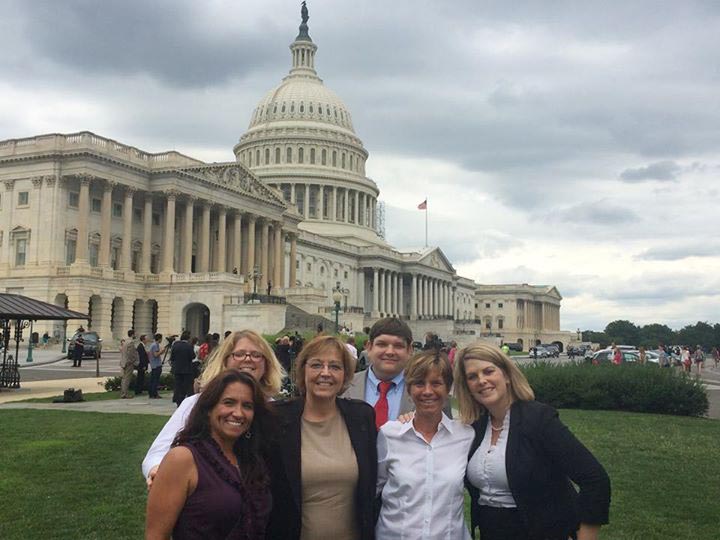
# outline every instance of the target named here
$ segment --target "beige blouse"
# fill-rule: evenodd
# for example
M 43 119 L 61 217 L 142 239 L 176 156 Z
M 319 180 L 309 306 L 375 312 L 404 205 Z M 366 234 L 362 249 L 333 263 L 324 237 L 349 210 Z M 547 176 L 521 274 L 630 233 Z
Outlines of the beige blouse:
M 358 477 L 358 465 L 345 423 L 339 412 L 329 420 L 318 422 L 302 419 L 301 434 L 302 522 L 301 540 L 357 540 L 359 536 L 355 506 L 355 496 Z

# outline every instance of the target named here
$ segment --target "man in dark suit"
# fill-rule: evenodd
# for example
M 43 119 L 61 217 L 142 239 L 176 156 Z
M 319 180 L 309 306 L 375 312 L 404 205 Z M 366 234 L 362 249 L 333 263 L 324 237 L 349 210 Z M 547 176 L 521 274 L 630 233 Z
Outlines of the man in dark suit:
M 139 363 L 137 367 L 137 373 L 135 391 L 135 395 L 142 394 L 144 390 L 145 381 L 145 377 L 149 364 L 148 356 L 146 348 L 147 342 L 147 336 L 143 334 L 139 337 L 139 342 L 137 346 L 137 350 L 139 359 Z
M 343 396 L 363 400 L 375 408 L 376 414 L 377 429 L 387 421 L 397 419 L 398 415 L 414 410 L 414 404 L 405 388 L 404 375 L 404 368 L 413 351 L 412 344 L 412 332 L 406 322 L 394 317 L 389 317 L 377 321 L 370 330 L 367 351 L 371 366 L 366 370 L 356 373 L 350 386 Z
M 170 356 L 171 372 L 174 376 L 175 384 L 173 396 L 173 401 L 178 407 L 186 397 L 193 394 L 193 386 L 194 372 L 193 361 L 195 354 L 192 346 L 189 342 L 190 336 L 190 332 L 186 330 L 180 335 L 180 340 L 174 343 L 171 349 Z

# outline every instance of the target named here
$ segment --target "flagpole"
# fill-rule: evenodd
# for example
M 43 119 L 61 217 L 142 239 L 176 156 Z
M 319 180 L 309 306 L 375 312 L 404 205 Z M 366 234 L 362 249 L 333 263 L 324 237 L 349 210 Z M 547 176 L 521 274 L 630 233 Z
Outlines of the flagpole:
M 426 195 L 425 204 L 425 214 L 426 212 L 425 221 L 425 246 L 427 249 L 428 245 L 428 210 L 427 201 L 427 197 Z

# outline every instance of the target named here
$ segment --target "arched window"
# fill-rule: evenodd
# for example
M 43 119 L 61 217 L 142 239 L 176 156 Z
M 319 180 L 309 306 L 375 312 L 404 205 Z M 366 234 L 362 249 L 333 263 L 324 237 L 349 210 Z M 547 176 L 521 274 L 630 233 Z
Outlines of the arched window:
M 341 166 L 344 170 L 346 166 L 346 154 L 344 153 L 342 153 L 341 158 Z
M 256 157 L 255 162 L 256 160 L 256 165 L 260 165 L 260 151 L 258 148 L 256 151 Z
M 319 103 L 318 108 L 319 114 L 321 115 L 323 114 L 322 105 L 320 104 Z
M 250 151 L 248 151 L 248 166 L 251 167 L 252 167 L 252 152 Z
M 278 164 L 280 163 L 281 157 L 281 149 L 278 147 L 276 147 L 275 150 L 275 163 Z
M 311 148 L 310 151 L 310 162 L 311 164 L 315 164 L 315 148 Z
M 311 102 L 309 105 L 309 111 L 311 114 L 315 111 L 313 109 L 313 105 Z
M 283 102 L 281 110 L 281 111 L 283 114 L 286 110 L 286 106 L 284 102 Z
M 294 113 L 294 102 L 295 101 L 291 102 L 290 108 L 290 112 L 293 113 Z
M 304 102 L 301 102 L 300 105 L 299 112 L 302 113 L 304 112 Z
M 292 163 L 292 149 L 291 147 L 287 147 L 286 152 L 286 163 Z
M 273 113 L 277 113 L 277 103 L 274 103 L 273 109 Z
M 322 165 L 326 165 L 327 163 L 327 151 L 326 149 L 322 149 L 321 156 L 321 163 Z
M 300 147 L 298 151 L 298 163 L 304 163 L 304 148 L 302 147 Z
M 270 150 L 271 149 L 267 148 L 265 150 L 265 163 L 267 166 L 270 162 Z
M 333 167 L 337 167 L 337 153 L 338 152 L 334 151 L 332 153 L 332 165 Z

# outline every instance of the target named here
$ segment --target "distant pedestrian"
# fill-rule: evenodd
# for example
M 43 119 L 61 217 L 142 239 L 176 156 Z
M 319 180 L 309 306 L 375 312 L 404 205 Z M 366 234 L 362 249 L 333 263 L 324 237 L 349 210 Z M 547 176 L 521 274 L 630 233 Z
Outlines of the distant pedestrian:
M 661 368 L 670 368 L 670 362 L 668 354 L 664 345 L 659 343 L 658 350 L 658 363 Z
M 193 394 L 193 383 L 195 371 L 193 364 L 193 360 L 195 356 L 193 349 L 189 342 L 190 332 L 186 330 L 181 333 L 180 339 L 173 344 L 170 354 L 171 371 L 174 375 L 175 385 L 173 397 L 173 401 L 178 407 L 185 398 Z
M 160 398 L 158 391 L 159 382 L 162 371 L 162 356 L 165 352 L 165 348 L 161 348 L 162 334 L 156 333 L 154 336 L 154 340 L 149 349 L 149 353 L 150 381 L 148 387 L 148 394 L 151 399 L 156 399 Z
M 683 371 L 687 372 L 691 372 L 691 367 L 692 363 L 690 354 L 689 347 L 686 346 L 682 348 L 681 356 Z
M 714 362 L 714 367 L 717 369 L 720 363 L 720 351 L 718 347 L 714 347 L 711 352 Z
M 695 362 L 696 366 L 697 374 L 701 375 L 704 364 L 705 356 L 702 346 L 698 345 L 694 353 L 693 358 Z
M 83 335 L 84 331 L 78 331 L 76 335 L 74 340 L 73 359 L 73 367 L 81 367 L 84 350 L 84 340 Z
M 614 349 L 613 354 L 613 358 L 612 360 L 613 364 L 618 365 L 622 364 L 623 358 L 622 351 L 616 346 Z
M 135 333 L 133 329 L 127 331 L 127 337 L 121 350 L 120 367 L 122 369 L 121 392 L 121 398 L 126 399 L 133 398 L 128 393 L 133 372 L 139 363 L 139 357 L 137 347 L 135 340 Z
M 358 357 L 358 353 L 356 345 L 355 338 L 352 336 L 348 336 L 347 340 L 345 345 L 348 350 L 353 358 L 353 359 L 357 361 Z
M 272 286 L 272 282 L 270 281 L 268 281 L 267 286 L 267 295 L 270 296 L 271 294 Z
M 146 346 L 147 348 L 147 336 L 143 334 L 140 336 L 138 346 L 137 344 L 137 349 L 139 361 L 137 368 L 137 374 L 135 388 L 135 394 L 138 395 L 144 393 L 145 377 L 149 364 L 148 356 Z
M 644 365 L 646 364 L 647 357 L 645 348 L 641 346 L 640 348 L 639 346 L 639 351 L 638 360 L 639 364 Z

